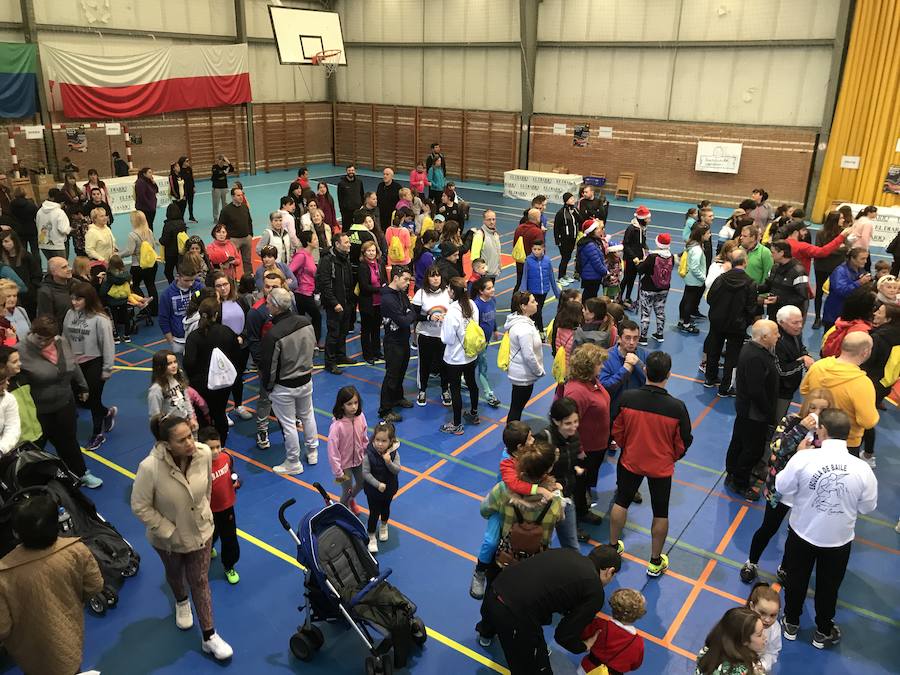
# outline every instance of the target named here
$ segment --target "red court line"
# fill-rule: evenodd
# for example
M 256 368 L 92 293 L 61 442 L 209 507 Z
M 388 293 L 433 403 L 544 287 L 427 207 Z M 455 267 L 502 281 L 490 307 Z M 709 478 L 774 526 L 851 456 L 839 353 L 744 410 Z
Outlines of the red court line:
M 477 557 L 416 529 L 392 519 L 390 524 L 396 528 L 437 546 L 466 559 L 476 563 Z M 253 458 L 228 448 L 230 454 L 250 464 L 287 480 L 316 493 L 318 492 L 314 486 L 294 476 L 277 474 L 267 465 Z M 361 512 L 368 513 L 368 510 L 360 505 Z M 336 502 L 339 496 L 329 493 Z

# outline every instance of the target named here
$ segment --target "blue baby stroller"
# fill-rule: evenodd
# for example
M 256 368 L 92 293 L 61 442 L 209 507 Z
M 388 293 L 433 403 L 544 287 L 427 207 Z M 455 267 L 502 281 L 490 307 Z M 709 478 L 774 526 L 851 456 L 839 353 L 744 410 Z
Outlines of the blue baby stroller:
M 360 520 L 343 504 L 333 502 L 321 484 L 313 483 L 325 501 L 325 508 L 310 511 L 303 518 L 295 533 L 284 514 L 297 501 L 292 498 L 281 505 L 278 516 L 282 525 L 297 545 L 297 559 L 305 568 L 305 620 L 290 640 L 291 652 L 300 660 L 309 661 L 324 643 L 324 634 L 313 622 L 344 622 L 357 633 L 369 652 L 365 661 L 365 672 L 369 675 L 390 675 L 395 668 L 405 667 L 412 646 L 423 646 L 427 638 L 425 624 L 415 614 L 417 608 L 407 597 L 385 580 L 392 574 L 390 569 L 380 570 L 377 560 L 367 551 L 368 535 Z

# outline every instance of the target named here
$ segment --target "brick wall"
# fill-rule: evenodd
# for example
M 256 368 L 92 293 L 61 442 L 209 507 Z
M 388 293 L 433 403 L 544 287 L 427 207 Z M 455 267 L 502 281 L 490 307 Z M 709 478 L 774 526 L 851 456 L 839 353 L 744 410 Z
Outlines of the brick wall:
M 636 195 L 656 198 L 694 202 L 704 198 L 722 204 L 735 204 L 749 196 L 754 187 L 765 187 L 772 202 L 803 204 L 815 149 L 816 134 L 813 130 L 803 129 L 607 119 L 544 115 L 532 117 L 529 154 L 529 169 L 546 170 L 559 166 L 579 175 L 606 173 L 608 189 L 614 189 L 618 172 L 636 172 Z M 735 175 L 695 171 L 696 143 L 701 140 L 743 143 L 739 173 Z M 579 148 L 573 146 L 572 138 L 573 124 L 590 123 L 591 136 L 587 147 Z M 598 126 L 612 126 L 613 139 L 599 139 L 597 133 Z M 553 135 L 553 123 L 567 123 L 567 135 Z

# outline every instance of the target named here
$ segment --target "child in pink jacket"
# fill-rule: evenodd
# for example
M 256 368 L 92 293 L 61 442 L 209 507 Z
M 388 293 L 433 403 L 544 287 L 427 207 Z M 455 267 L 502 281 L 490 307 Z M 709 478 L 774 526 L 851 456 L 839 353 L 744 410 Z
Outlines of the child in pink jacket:
M 361 511 L 354 498 L 362 489 L 364 482 L 362 469 L 363 459 L 368 444 L 366 419 L 362 411 L 361 397 L 354 386 L 345 386 L 338 391 L 333 409 L 333 417 L 328 436 L 328 458 L 336 481 L 342 488 L 340 502 L 350 508 L 356 515 Z
M 410 172 L 410 186 L 414 191 L 424 198 L 425 192 L 425 188 L 430 185 L 424 165 L 421 162 L 416 165 L 416 169 Z

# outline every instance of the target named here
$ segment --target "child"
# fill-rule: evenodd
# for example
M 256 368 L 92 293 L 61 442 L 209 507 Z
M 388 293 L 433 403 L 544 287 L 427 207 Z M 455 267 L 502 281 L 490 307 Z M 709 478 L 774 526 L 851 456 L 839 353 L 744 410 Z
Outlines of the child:
M 554 321 L 549 335 L 551 348 L 551 353 L 555 356 L 561 346 L 565 351 L 567 363 L 574 347 L 574 339 L 576 330 L 581 326 L 584 320 L 584 312 L 581 303 L 573 301 L 559 302 L 559 310 Z
M 762 582 L 755 584 L 748 598 L 746 606 L 758 614 L 764 628 L 763 632 L 765 637 L 765 647 L 763 651 L 757 653 L 765 673 L 771 673 L 774 666 L 777 661 L 782 645 L 781 627 L 777 620 L 781 605 L 780 595 L 768 583 Z
M 387 242 L 387 261 L 389 265 L 408 265 L 412 258 L 411 228 L 413 221 L 412 211 L 406 207 L 396 210 L 393 223 L 385 232 L 385 238 Z
M 429 230 L 434 229 L 434 222 L 431 217 L 432 211 L 432 205 L 430 201 L 426 199 L 423 199 L 420 213 L 415 217 L 415 231 L 420 236 Z
M 395 428 L 391 422 L 380 421 L 374 429 L 372 438 L 363 457 L 362 472 L 364 481 L 363 488 L 368 501 L 369 513 L 367 529 L 369 537 L 368 550 L 373 554 L 378 552 L 378 541 L 384 542 L 388 540 L 388 522 L 390 515 L 390 505 L 398 489 L 398 475 L 401 469 L 400 458 L 398 451 L 400 444 L 396 437 Z M 378 529 L 376 538 L 376 524 Z
M 618 253 L 609 249 L 605 255 L 605 260 L 609 276 L 605 279 L 608 285 L 604 286 L 604 295 L 614 301 L 619 297 L 622 274 L 622 260 Z
M 361 511 L 354 498 L 363 487 L 363 460 L 368 442 L 366 419 L 362 409 L 361 397 L 354 386 L 345 386 L 338 391 L 333 409 L 333 417 L 328 436 L 328 452 L 329 460 L 335 480 L 342 488 L 340 502 L 351 509 L 356 515 Z
M 186 376 L 181 369 L 176 356 L 173 352 L 167 349 L 158 350 L 153 356 L 152 363 L 151 385 L 148 391 L 148 398 L 149 418 L 159 415 L 163 417 L 173 414 L 189 420 L 192 430 L 196 431 L 198 427 L 196 415 L 188 393 L 189 388 Z
M 480 276 L 471 286 L 470 292 L 479 311 L 479 325 L 484 333 L 487 344 L 499 336 L 496 323 L 496 311 L 495 288 L 494 280 L 489 277 Z M 489 406 L 495 408 L 499 407 L 501 403 L 494 393 L 488 375 L 487 349 L 480 352 L 477 358 L 477 375 L 481 386 L 485 393 L 485 399 Z
M 108 266 L 100 288 L 100 294 L 104 303 L 109 309 L 113 321 L 114 335 L 114 340 L 116 344 L 131 342 L 132 327 L 128 305 L 128 297 L 131 293 L 131 278 L 130 271 L 126 270 L 123 259 L 116 253 L 109 260 Z
M 585 343 L 593 343 L 605 349 L 609 349 L 616 342 L 617 334 L 616 324 L 614 318 L 609 312 L 609 303 L 605 297 L 593 297 L 584 301 L 582 310 L 583 316 L 583 323 L 575 331 L 573 340 L 575 348 Z
M 217 553 L 214 547 L 217 540 L 221 540 L 221 553 L 226 579 L 232 585 L 237 584 L 240 579 L 235 567 L 240 555 L 240 549 L 237 534 L 234 506 L 236 499 L 236 490 L 240 488 L 240 483 L 234 469 L 231 455 L 223 451 L 220 436 L 214 427 L 204 427 L 198 431 L 198 441 L 205 444 L 210 448 L 212 456 L 212 481 L 210 501 L 210 507 L 213 514 L 214 528 L 211 552 L 211 557 L 216 559 Z
M 553 493 L 543 486 L 520 479 L 517 471 L 516 456 L 535 442 L 528 424 L 515 420 L 507 423 L 503 433 L 504 449 L 501 456 L 500 469 L 500 479 L 511 492 L 520 495 L 540 495 L 545 502 L 553 498 Z M 499 543 L 504 514 L 500 511 L 492 514 L 488 520 L 470 587 L 470 596 L 476 599 L 482 599 L 486 590 L 487 582 L 486 573 L 492 566 Z
M 473 293 L 473 284 L 485 275 L 487 271 L 486 261 L 481 258 L 477 258 L 472 261 L 472 272 L 468 278 L 467 289 L 471 297 L 475 297 Z
M 520 288 L 529 292 L 535 297 L 538 305 L 537 311 L 532 318 L 537 329 L 541 334 L 542 339 L 546 338 L 543 322 L 542 311 L 547 294 L 552 290 L 555 296 L 559 299 L 560 291 L 550 260 L 544 256 L 545 250 L 543 239 L 533 242 L 531 253 L 525 260 Z
M 593 637 L 593 642 L 588 653 L 582 660 L 577 673 L 581 675 L 591 674 L 595 669 L 605 666 L 609 675 L 616 675 L 637 670 L 642 664 L 644 653 L 644 639 L 637 633 L 633 624 L 646 614 L 646 602 L 644 596 L 636 589 L 622 588 L 615 591 L 611 596 L 609 602 L 611 608 L 612 620 L 595 617 L 582 633 L 581 638 L 586 641 Z
M 412 262 L 414 266 L 415 286 L 418 290 L 423 287 L 423 281 L 426 271 L 434 264 L 436 259 L 433 250 L 438 240 L 438 234 L 433 230 L 428 230 L 419 236 L 415 244 Z
M 424 163 L 418 162 L 414 171 L 411 171 L 409 180 L 411 188 L 420 196 L 424 197 L 426 188 L 430 185 L 425 168 Z
M 651 251 L 637 266 L 637 271 L 641 275 L 639 284 L 638 299 L 640 322 L 641 328 L 639 342 L 642 346 L 648 344 L 647 337 L 649 328 L 651 308 L 655 314 L 657 331 L 651 336 L 659 343 L 664 342 L 665 312 L 665 304 L 671 284 L 671 277 L 674 264 L 674 259 L 669 248 L 672 239 L 668 233 L 661 233 L 656 238 L 657 249 Z
M 891 264 L 885 260 L 879 260 L 873 264 L 873 275 L 872 279 L 876 284 L 881 278 L 890 274 Z

